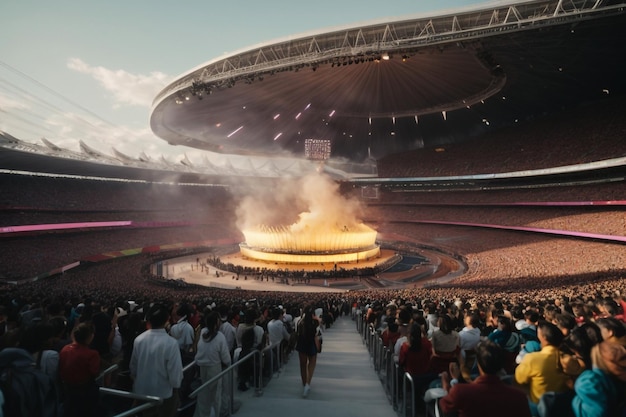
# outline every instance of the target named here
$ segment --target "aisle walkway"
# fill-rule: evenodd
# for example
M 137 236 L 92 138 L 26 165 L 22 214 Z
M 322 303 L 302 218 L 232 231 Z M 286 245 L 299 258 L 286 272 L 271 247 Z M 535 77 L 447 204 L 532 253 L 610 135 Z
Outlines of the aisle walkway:
M 330 329 L 325 330 L 322 353 L 318 354 L 317 365 L 311 384 L 311 390 L 308 398 L 302 398 L 302 389 L 297 352 L 293 352 L 288 362 L 278 376 L 274 377 L 264 389 L 262 396 L 245 398 L 240 409 L 234 417 L 274 417 L 278 415 L 306 417 L 332 417 L 336 416 L 355 417 L 371 416 L 384 417 L 398 417 L 387 398 L 380 380 L 374 370 L 367 350 L 356 330 L 355 322 L 345 316 L 336 321 Z

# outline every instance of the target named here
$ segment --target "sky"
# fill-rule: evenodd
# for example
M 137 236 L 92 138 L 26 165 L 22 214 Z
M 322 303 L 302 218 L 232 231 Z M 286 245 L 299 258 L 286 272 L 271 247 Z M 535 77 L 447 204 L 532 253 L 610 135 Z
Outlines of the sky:
M 152 100 L 170 82 L 183 73 L 217 57 L 261 43 L 301 33 L 385 18 L 397 18 L 408 15 L 429 14 L 456 8 L 495 3 L 475 0 L 333 0 L 299 1 L 289 0 L 243 1 L 190 0 L 177 2 L 160 0 L 123 0 L 95 1 L 73 0 L 10 0 L 0 2 L 0 129 L 26 142 L 41 144 L 40 138 L 44 137 L 58 146 L 79 152 L 79 140 L 110 156 L 112 147 L 136 159 L 142 151 L 150 157 L 179 161 L 185 154 L 192 160 L 202 152 L 188 148 L 171 146 L 153 134 L 149 125 Z

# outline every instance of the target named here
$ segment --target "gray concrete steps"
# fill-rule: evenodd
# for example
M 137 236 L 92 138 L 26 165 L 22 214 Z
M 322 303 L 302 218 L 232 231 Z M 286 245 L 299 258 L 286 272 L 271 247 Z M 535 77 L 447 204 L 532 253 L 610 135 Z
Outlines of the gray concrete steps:
M 385 394 L 382 384 L 374 369 L 367 350 L 356 330 L 356 324 L 348 316 L 337 320 L 332 327 L 324 332 L 322 353 L 318 354 L 316 368 L 311 385 L 311 390 L 307 398 L 302 397 L 302 388 L 297 351 L 292 353 L 288 363 L 284 366 L 280 374 L 276 375 L 265 388 L 261 396 L 256 397 L 249 391 L 235 396 L 243 402 L 235 417 L 272 417 L 281 416 L 304 417 L 359 416 L 398 417 Z

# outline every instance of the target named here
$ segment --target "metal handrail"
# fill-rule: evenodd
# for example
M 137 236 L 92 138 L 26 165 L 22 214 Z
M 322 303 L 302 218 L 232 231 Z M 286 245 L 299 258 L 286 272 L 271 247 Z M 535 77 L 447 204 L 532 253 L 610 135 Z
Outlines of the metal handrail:
M 101 385 L 105 382 L 104 381 L 105 377 L 120 368 L 117 364 L 115 364 L 104 370 L 101 374 L 97 376 L 95 380 L 96 384 Z
M 356 320 L 356 326 L 357 332 L 361 335 L 363 344 L 365 344 L 372 359 L 375 370 L 382 382 L 387 396 L 394 410 L 398 410 L 400 402 L 399 376 L 399 365 L 393 360 L 393 350 L 383 345 L 382 339 L 378 333 L 366 323 L 365 316 L 361 315 L 357 315 Z
M 407 405 L 408 401 L 407 394 L 407 384 L 410 388 L 409 394 L 411 403 L 411 417 L 415 417 L 416 415 L 415 387 L 414 381 L 410 373 L 406 372 L 405 371 L 403 379 L 403 400 L 402 415 L 407 416 Z
M 253 358 L 254 377 L 255 389 L 255 396 L 261 396 L 263 392 L 262 367 L 264 355 L 269 352 L 269 363 L 271 368 L 270 378 L 274 373 L 274 359 L 273 350 L 277 349 L 277 358 L 279 365 L 279 373 L 285 361 L 285 357 L 283 353 L 280 342 L 267 346 L 261 350 L 255 349 L 231 365 L 209 380 L 205 382 L 188 395 L 189 398 L 195 399 L 200 391 L 228 375 L 230 375 L 230 386 L 226 388 L 229 392 L 230 403 L 228 409 L 231 416 L 234 406 L 234 384 L 235 378 L 234 371 L 240 364 Z M 163 398 L 152 396 L 148 396 L 110 388 L 100 387 L 100 392 L 105 395 L 111 395 L 124 398 L 141 401 L 144 403 L 139 405 L 114 416 L 115 417 L 129 417 L 137 413 L 151 408 L 163 403 Z M 117 364 L 105 369 L 102 374 L 98 376 L 97 380 L 103 380 L 105 376 L 113 372 L 119 368 Z M 187 364 L 183 369 L 183 373 L 198 365 L 195 360 Z
M 105 394 L 113 395 L 119 397 L 137 400 L 144 401 L 144 403 L 123 412 L 114 416 L 115 417 L 125 417 L 134 415 L 138 412 L 152 408 L 163 403 L 163 398 L 159 397 L 136 394 L 131 392 L 113 389 L 111 388 L 100 387 L 99 389 L 100 393 Z

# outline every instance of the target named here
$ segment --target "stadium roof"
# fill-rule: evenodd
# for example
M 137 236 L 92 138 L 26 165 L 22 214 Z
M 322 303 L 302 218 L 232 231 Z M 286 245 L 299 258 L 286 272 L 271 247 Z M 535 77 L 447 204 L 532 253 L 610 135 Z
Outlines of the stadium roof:
M 543 1 L 499 2 L 477 8 L 450 11 L 434 16 L 411 16 L 395 21 L 375 21 L 360 25 L 304 34 L 257 45 L 207 62 L 180 76 L 160 93 L 154 100 L 150 123 L 155 134 L 171 143 L 225 154 L 264 158 L 287 157 L 304 158 L 304 140 L 311 138 L 331 140 L 332 159 L 365 164 L 392 153 L 465 140 L 490 130 L 566 110 L 581 103 L 625 93 L 626 56 L 622 39 L 626 38 L 626 4 L 616 1 Z

